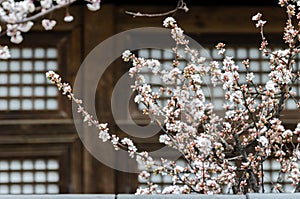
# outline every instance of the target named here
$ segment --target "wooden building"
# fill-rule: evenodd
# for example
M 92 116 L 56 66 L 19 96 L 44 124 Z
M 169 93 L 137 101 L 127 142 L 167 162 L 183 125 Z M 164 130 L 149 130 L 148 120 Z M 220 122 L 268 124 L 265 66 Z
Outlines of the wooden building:
M 0 194 L 11 193 L 107 193 L 134 193 L 139 183 L 136 174 L 128 173 L 115 170 L 103 164 L 97 160 L 86 150 L 78 136 L 72 117 L 71 104 L 65 97 L 55 91 L 55 87 L 49 85 L 44 76 L 46 70 L 54 70 L 59 72 L 65 80 L 73 84 L 80 66 L 85 58 L 95 47 L 106 39 L 120 32 L 141 27 L 162 27 L 162 22 L 165 17 L 135 17 L 125 14 L 125 11 L 138 11 L 144 13 L 161 13 L 175 8 L 177 1 L 103 1 L 100 11 L 92 12 L 80 3 L 70 6 L 70 12 L 76 19 L 70 23 L 62 22 L 65 13 L 64 9 L 55 12 L 52 17 L 57 19 L 58 23 L 54 30 L 48 32 L 42 29 L 39 20 L 31 32 L 24 34 L 24 42 L 19 45 L 13 45 L 7 42 L 7 38 L 2 37 L 2 42 L 8 44 L 12 50 L 12 59 L 0 62 L 0 190 Z M 174 17 L 187 34 L 196 40 L 206 48 L 211 49 L 220 41 L 225 43 L 240 62 L 244 55 L 256 58 L 256 65 L 255 72 L 262 80 L 266 72 L 263 66 L 265 60 L 250 50 L 259 48 L 260 42 L 260 36 L 251 17 L 258 12 L 263 14 L 264 19 L 268 21 L 265 30 L 270 42 L 275 48 L 281 45 L 282 32 L 286 18 L 285 11 L 272 1 L 243 1 L 237 3 L 214 0 L 205 2 L 197 1 L 186 2 L 189 8 L 188 12 L 178 11 Z M 108 123 L 111 132 L 120 135 L 124 134 L 115 124 L 111 111 L 111 95 L 114 87 L 119 78 L 128 70 L 129 65 L 125 63 L 119 58 L 108 67 L 99 83 L 96 96 L 96 108 L 99 120 Z M 149 139 L 137 139 L 138 145 L 144 149 L 154 149 L 158 146 L 156 137 Z M 292 108 L 287 112 L 285 122 L 293 127 L 299 119 L 299 115 Z M 133 102 L 131 106 L 134 119 L 138 122 L 144 122 L 144 118 L 140 114 L 136 114 L 138 108 Z M 90 82 L 89 74 L 85 74 L 85 81 L 87 89 Z M 116 164 L 126 164 L 126 160 L 118 160 Z M 296 94 L 300 97 L 300 84 Z

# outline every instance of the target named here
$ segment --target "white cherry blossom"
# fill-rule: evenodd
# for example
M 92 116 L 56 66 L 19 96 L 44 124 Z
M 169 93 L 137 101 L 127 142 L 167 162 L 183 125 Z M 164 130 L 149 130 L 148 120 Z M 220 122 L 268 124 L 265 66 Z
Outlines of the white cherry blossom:
M 42 25 L 45 29 L 46 30 L 52 30 L 56 24 L 56 21 L 55 20 L 43 19 L 42 21 Z

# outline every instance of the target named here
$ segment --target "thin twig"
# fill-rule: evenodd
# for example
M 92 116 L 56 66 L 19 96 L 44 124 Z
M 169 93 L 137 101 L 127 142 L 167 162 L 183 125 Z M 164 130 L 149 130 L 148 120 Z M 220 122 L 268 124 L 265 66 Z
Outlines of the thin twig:
M 156 17 L 167 16 L 175 13 L 179 10 L 185 10 L 183 11 L 188 12 L 189 9 L 188 8 L 186 4 L 183 0 L 179 0 L 176 8 L 172 10 L 166 12 L 160 13 L 153 13 L 153 14 L 137 12 L 125 11 L 126 14 L 131 15 L 134 17 Z

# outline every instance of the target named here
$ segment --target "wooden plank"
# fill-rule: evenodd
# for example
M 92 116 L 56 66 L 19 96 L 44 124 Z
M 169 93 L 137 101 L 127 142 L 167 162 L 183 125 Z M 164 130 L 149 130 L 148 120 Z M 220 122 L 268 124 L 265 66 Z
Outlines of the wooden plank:
M 176 13 L 175 17 L 174 17 L 186 33 L 250 33 L 248 32 L 257 33 L 258 31 L 255 27 L 255 23 L 251 20 L 252 16 L 259 12 L 263 14 L 263 19 L 268 21 L 265 28 L 266 32 L 272 33 L 277 32 L 281 32 L 284 25 L 286 17 L 284 9 L 282 9 L 278 6 L 267 6 L 263 7 L 253 6 L 246 7 L 242 6 L 234 6 L 230 7 L 222 6 L 218 6 L 214 7 L 210 6 L 192 6 L 188 13 L 180 12 Z M 125 10 L 134 10 L 146 13 L 159 13 L 166 10 L 170 7 L 152 6 L 120 6 L 117 10 L 117 15 L 118 21 L 117 28 L 117 32 L 125 31 L 129 29 L 147 26 L 150 27 L 162 27 L 162 23 L 165 17 L 152 18 L 140 17 L 132 18 L 131 16 L 124 14 Z

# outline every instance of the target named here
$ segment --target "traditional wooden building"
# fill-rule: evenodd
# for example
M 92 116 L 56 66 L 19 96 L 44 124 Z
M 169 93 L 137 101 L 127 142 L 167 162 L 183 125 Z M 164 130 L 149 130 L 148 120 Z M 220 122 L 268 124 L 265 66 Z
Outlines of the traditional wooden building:
M 91 12 L 80 2 L 69 7 L 70 12 L 76 19 L 70 23 L 62 22 L 65 13 L 64 9 L 56 11 L 51 16 L 59 22 L 52 31 L 44 31 L 38 20 L 32 31 L 24 34 L 24 41 L 19 45 L 10 44 L 5 36 L 1 38 L 1 42 L 9 44 L 12 54 L 12 59 L 0 63 L 0 194 L 61 193 L 134 193 L 140 183 L 135 173 L 129 173 L 116 170 L 100 162 L 85 149 L 74 125 L 71 102 L 57 92 L 55 87 L 46 81 L 45 72 L 49 70 L 54 70 L 60 73 L 64 80 L 73 84 L 79 68 L 83 61 L 96 46 L 108 38 L 118 33 L 135 28 L 146 27 L 162 27 L 162 23 L 165 17 L 132 17 L 124 12 L 129 11 L 147 13 L 161 13 L 174 9 L 177 4 L 176 0 L 170 1 L 103 1 L 101 11 Z M 218 59 L 213 49 L 219 41 L 226 43 L 229 52 L 240 62 L 246 57 L 253 58 L 254 71 L 259 81 L 263 81 L 267 74 L 267 60 L 262 57 L 257 50 L 260 44 L 260 34 L 251 17 L 258 12 L 263 14 L 264 19 L 268 21 L 265 28 L 266 36 L 275 49 L 282 45 L 281 39 L 286 17 L 285 11 L 272 1 L 221 1 L 187 1 L 188 13 L 180 10 L 173 15 L 187 35 L 199 42 L 204 48 L 208 50 L 212 58 Z M 108 122 L 110 130 L 113 134 L 126 135 L 115 123 L 111 110 L 111 96 L 115 85 L 130 66 L 118 58 L 106 69 L 98 85 L 95 100 L 97 116 L 100 121 Z M 284 112 L 286 125 L 294 126 L 299 120 L 299 115 L 291 104 L 287 104 L 288 110 Z M 157 136 L 145 139 L 137 139 L 138 146 L 143 149 L 153 150 L 159 148 Z M 137 106 L 132 102 L 131 107 L 131 117 L 138 123 L 145 124 L 148 120 L 140 114 Z M 170 61 L 159 51 L 147 50 L 138 52 L 144 55 L 153 56 L 164 61 Z M 88 77 L 94 72 L 90 70 L 83 76 L 84 88 L 89 89 L 89 83 L 94 81 Z M 127 163 L 127 159 L 120 159 L 116 158 L 116 164 L 128 164 L 128 167 L 139 167 Z M 163 185 L 170 180 L 159 176 L 156 181 Z M 297 86 L 297 96 L 300 97 L 300 85 Z M 212 94 L 218 99 L 218 91 Z M 126 125 L 126 116 L 121 121 Z M 85 126 L 83 131 L 90 131 Z M 270 176 L 272 171 L 270 166 Z

